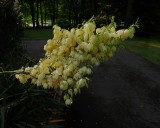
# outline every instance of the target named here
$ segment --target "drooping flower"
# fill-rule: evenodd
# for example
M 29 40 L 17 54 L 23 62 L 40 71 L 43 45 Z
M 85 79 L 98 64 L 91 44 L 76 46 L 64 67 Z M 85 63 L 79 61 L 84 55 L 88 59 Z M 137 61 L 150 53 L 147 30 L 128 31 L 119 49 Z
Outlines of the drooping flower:
M 88 77 L 92 72 L 91 66 L 98 66 L 103 60 L 113 56 L 117 49 L 117 45 L 123 40 L 134 37 L 135 29 L 136 25 L 131 25 L 128 29 L 120 30 L 116 31 L 116 26 L 113 20 L 110 25 L 101 27 L 102 28 L 96 28 L 96 23 L 92 20 L 87 21 L 81 28 L 73 28 L 69 31 L 70 30 L 61 29 L 58 25 L 54 25 L 53 35 L 54 35 L 53 39 L 49 39 L 44 47 L 45 52 L 45 57 L 39 60 L 38 64 L 32 67 L 28 67 L 24 69 L 27 74 L 16 74 L 16 78 L 22 83 L 25 84 L 30 78 L 32 83 L 38 86 L 42 86 L 46 89 L 51 88 L 58 89 L 62 91 L 64 95 L 65 104 L 68 105 L 72 104 L 73 100 L 72 101 L 73 96 L 77 94 L 83 87 L 88 86 Z M 22 70 L 19 70 L 20 73 Z

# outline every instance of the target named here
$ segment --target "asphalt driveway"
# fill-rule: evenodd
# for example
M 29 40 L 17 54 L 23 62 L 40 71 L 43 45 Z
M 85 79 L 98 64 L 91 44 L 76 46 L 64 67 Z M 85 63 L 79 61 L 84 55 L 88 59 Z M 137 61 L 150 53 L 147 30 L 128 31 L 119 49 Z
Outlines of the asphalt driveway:
M 65 127 L 68 128 L 160 128 L 160 65 L 156 65 L 140 57 L 129 51 L 124 49 L 118 52 L 113 58 L 108 61 L 103 63 L 99 66 L 94 68 L 94 73 L 90 76 L 91 80 L 88 88 L 84 88 L 81 93 L 75 97 L 74 102 L 72 106 L 66 109 L 67 114 Z M 30 42 L 25 42 L 29 53 L 31 57 L 37 59 L 44 55 L 43 46 L 47 41 L 32 41 Z

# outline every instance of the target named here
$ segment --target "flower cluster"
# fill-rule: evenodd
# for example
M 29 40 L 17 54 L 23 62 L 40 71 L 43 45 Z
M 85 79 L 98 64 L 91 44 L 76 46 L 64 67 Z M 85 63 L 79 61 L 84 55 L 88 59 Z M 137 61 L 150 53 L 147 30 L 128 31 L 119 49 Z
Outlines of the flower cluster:
M 20 81 L 20 82 L 24 84 L 30 79 L 32 83 L 38 86 L 43 86 L 44 89 L 52 88 L 61 90 L 63 92 L 66 105 L 70 105 L 73 101 L 72 100 L 73 96 L 80 92 L 80 89 L 88 85 L 88 80 L 89 80 L 87 76 L 92 73 L 92 66 L 99 65 L 103 60 L 111 57 L 115 51 L 120 42 L 128 38 L 132 38 L 134 34 L 135 30 L 135 25 L 131 25 L 128 29 L 120 30 L 116 31 L 116 26 L 113 20 L 110 25 L 101 27 L 102 28 L 96 28 L 96 24 L 92 19 L 84 24 L 79 28 L 73 28 L 69 31 L 70 30 L 63 29 L 56 25 L 55 24 L 53 32 L 54 36 L 53 39 L 49 39 L 44 47 L 45 52 L 45 57 L 42 59 L 40 59 L 38 64 L 32 67 L 28 67 L 23 70 L 29 74 L 17 74 L 16 76 Z

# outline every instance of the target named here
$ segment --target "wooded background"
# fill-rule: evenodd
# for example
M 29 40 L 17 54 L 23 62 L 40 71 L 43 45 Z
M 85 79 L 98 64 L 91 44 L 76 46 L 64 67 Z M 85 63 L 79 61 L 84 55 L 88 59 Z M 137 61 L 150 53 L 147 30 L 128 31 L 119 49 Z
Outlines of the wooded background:
M 125 24 L 127 27 L 127 24 L 133 23 L 137 18 L 139 18 L 141 27 L 145 31 L 155 32 L 159 32 L 160 26 L 160 5 L 158 0 L 151 0 L 153 1 L 147 0 L 94 0 L 19 0 L 23 14 L 23 22 L 26 27 L 30 25 L 31 23 L 34 28 L 37 27 L 37 28 L 52 25 L 56 23 L 57 23 L 63 27 L 68 27 L 75 26 L 85 20 L 87 20 L 93 16 L 94 15 L 99 21 L 100 19 L 100 23 L 107 23 L 109 19 L 111 16 L 115 16 L 117 21 L 119 25 Z

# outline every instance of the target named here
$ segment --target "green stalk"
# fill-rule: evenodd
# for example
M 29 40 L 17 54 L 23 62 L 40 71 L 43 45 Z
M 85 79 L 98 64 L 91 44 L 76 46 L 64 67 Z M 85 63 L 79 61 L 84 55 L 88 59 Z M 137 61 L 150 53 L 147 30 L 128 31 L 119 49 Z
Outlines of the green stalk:
M 3 107 L 1 107 L 0 112 L 0 118 L 1 126 L 0 124 L 1 128 L 4 128 L 5 124 L 4 126 L 5 122 L 5 108 Z
M 2 74 L 29 74 L 29 72 L 19 71 L 15 71 L 17 70 L 13 71 L 4 71 L 0 72 L 0 76 Z

